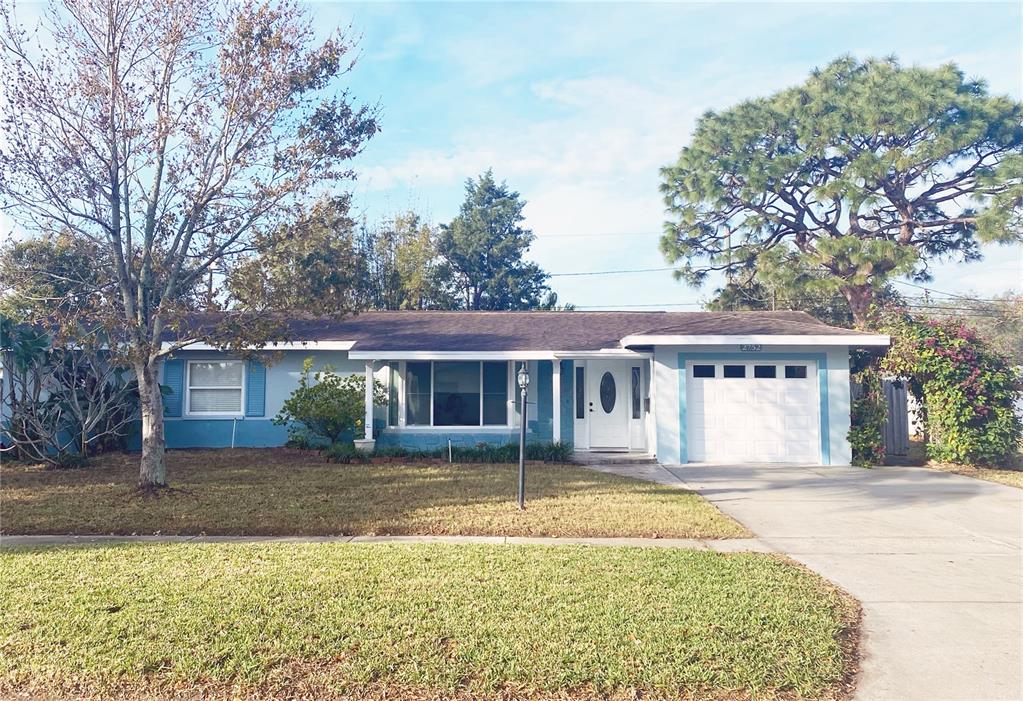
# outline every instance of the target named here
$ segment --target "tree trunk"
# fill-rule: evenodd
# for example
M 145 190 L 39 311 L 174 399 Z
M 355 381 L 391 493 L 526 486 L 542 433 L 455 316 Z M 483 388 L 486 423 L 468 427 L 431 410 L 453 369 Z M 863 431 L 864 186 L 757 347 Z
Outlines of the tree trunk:
M 166 474 L 164 421 L 162 395 L 156 377 L 156 369 L 152 363 L 136 365 L 136 371 L 139 388 L 142 423 L 142 450 L 140 466 L 139 490 L 152 490 L 167 487 Z
M 855 327 L 860 328 L 864 328 L 868 322 L 868 314 L 873 301 L 874 289 L 869 285 L 844 286 L 842 293 L 849 305 L 852 312 Z

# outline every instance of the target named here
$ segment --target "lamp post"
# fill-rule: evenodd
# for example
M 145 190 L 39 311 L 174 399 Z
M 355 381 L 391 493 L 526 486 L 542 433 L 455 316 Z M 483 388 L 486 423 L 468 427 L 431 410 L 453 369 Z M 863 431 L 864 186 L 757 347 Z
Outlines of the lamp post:
M 525 451 L 527 416 L 527 391 L 530 379 L 526 363 L 523 362 L 517 374 L 517 381 L 521 396 L 520 425 L 519 466 L 518 501 L 519 510 L 524 510 L 525 488 Z

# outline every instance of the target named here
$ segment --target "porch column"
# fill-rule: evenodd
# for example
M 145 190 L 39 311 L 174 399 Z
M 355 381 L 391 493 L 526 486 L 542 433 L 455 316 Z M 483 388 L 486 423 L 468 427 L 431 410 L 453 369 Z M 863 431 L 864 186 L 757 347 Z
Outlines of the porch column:
M 561 384 L 560 380 L 561 364 L 560 359 L 555 358 L 552 362 L 553 370 L 552 381 L 553 403 L 552 411 L 553 423 L 553 441 L 558 444 L 561 440 Z
M 373 400 L 374 392 L 374 364 L 372 360 L 367 360 L 365 366 L 365 411 L 364 438 L 368 441 L 373 440 L 373 416 L 374 404 Z
M 372 453 L 375 447 L 375 441 L 373 437 L 373 416 L 374 404 L 373 400 L 374 392 L 374 361 L 370 360 L 366 360 L 365 365 L 365 396 L 364 434 L 363 438 L 355 437 L 354 442 L 356 449 L 365 452 Z

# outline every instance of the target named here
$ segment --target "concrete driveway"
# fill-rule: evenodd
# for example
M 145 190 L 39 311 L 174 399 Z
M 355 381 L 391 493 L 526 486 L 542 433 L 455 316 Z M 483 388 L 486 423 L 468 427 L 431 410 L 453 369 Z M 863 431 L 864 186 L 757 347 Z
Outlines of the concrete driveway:
M 669 468 L 637 465 L 632 475 L 667 483 L 681 483 L 699 492 L 750 529 L 770 547 L 807 565 L 861 600 L 864 610 L 863 661 L 855 698 L 861 701 L 958 700 L 982 701 L 1023 700 L 1023 490 L 920 468 L 856 468 L 777 466 L 692 466 Z

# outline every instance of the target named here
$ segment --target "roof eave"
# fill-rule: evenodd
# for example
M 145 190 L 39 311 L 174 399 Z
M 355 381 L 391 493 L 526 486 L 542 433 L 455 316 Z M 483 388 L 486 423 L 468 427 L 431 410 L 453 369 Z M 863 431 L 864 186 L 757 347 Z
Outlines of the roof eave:
M 639 334 L 624 337 L 621 341 L 622 348 L 640 345 L 668 346 L 709 345 L 751 345 L 774 346 L 806 345 L 823 346 L 890 346 L 890 336 L 875 334 L 751 334 L 745 335 L 731 334 L 727 335 L 691 334 L 683 335 L 663 334 L 653 335 Z

